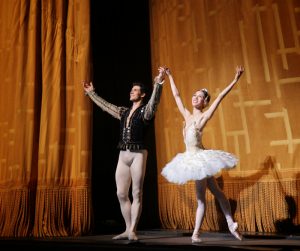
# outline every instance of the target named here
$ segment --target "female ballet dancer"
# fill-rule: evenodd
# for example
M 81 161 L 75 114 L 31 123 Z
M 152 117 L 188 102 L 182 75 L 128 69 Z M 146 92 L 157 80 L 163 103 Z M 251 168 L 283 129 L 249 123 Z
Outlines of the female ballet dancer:
M 172 92 L 176 103 L 180 112 L 184 118 L 185 125 L 183 129 L 183 136 L 186 147 L 186 151 L 182 153 L 178 153 L 162 170 L 161 174 L 170 182 L 178 184 L 183 184 L 193 179 L 195 183 L 197 202 L 197 206 L 195 224 L 194 230 L 191 238 L 193 243 L 198 243 L 202 241 L 199 237 L 199 231 L 201 227 L 205 213 L 206 205 L 205 195 L 207 186 L 217 199 L 226 218 L 229 230 L 237 240 L 243 240 L 237 230 L 238 226 L 237 222 L 234 222 L 231 211 L 230 204 L 224 193 L 219 187 L 214 176 L 216 174 L 223 169 L 235 167 L 238 160 L 236 156 L 227 152 L 219 150 L 208 150 L 203 147 L 202 140 L 203 131 L 207 123 L 212 117 L 224 97 L 228 94 L 238 81 L 244 71 L 244 67 L 238 66 L 236 72 L 234 79 L 218 96 L 206 111 L 203 110 L 208 106 L 210 100 L 210 96 L 207 89 L 203 89 L 196 91 L 192 98 L 192 103 L 193 109 L 192 113 L 186 109 L 181 99 L 180 95 L 173 78 L 170 69 L 166 68 L 166 73 L 169 78 Z

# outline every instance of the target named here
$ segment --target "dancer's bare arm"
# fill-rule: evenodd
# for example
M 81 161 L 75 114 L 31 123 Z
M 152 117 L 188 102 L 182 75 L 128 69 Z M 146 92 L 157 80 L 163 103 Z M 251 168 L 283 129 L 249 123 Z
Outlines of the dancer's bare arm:
M 180 94 L 177 88 L 174 80 L 170 70 L 168 67 L 166 70 L 167 77 L 168 75 L 170 82 L 170 84 L 172 92 L 173 95 L 178 108 L 180 112 L 185 119 L 189 116 L 190 116 L 190 113 L 185 107 L 180 96 Z
M 211 118 L 221 102 L 224 98 L 232 89 L 236 84 L 240 78 L 244 71 L 244 68 L 241 66 L 237 66 L 236 68 L 236 72 L 235 76 L 233 80 L 218 96 L 214 101 L 207 111 L 205 111 L 201 123 L 203 125 Z

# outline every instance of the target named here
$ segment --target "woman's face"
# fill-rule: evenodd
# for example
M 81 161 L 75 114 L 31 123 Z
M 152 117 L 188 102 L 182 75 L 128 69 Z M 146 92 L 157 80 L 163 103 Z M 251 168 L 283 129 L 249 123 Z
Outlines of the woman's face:
M 198 108 L 203 108 L 205 103 L 205 97 L 204 93 L 200 90 L 198 91 L 196 91 L 192 97 L 192 103 L 193 107 Z

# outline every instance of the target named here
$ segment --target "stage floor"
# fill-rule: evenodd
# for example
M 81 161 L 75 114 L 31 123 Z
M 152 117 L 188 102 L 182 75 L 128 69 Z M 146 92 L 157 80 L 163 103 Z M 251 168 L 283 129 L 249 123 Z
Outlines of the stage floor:
M 186 251 L 191 250 L 255 250 L 260 251 L 279 250 L 283 251 L 292 250 L 300 250 L 300 234 L 290 235 L 265 234 L 259 233 L 240 233 L 244 236 L 242 241 L 235 239 L 230 233 L 214 232 L 202 232 L 201 237 L 204 242 L 194 245 L 191 241 L 191 232 L 187 231 L 163 230 L 146 230 L 144 231 L 138 231 L 139 241 L 132 242 L 127 240 L 112 240 L 113 235 L 95 235 L 78 237 L 32 238 L 0 238 L 0 244 L 1 250 L 42 250 L 66 251 L 87 250 L 113 250 L 117 249 L 128 250 L 171 250 L 175 251 L 184 250 Z

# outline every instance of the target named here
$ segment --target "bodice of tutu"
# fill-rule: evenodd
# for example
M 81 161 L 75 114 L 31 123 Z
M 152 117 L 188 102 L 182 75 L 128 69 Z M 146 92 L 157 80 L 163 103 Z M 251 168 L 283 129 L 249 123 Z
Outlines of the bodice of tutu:
M 188 181 L 195 180 L 201 180 L 213 176 L 223 169 L 228 169 L 232 168 L 236 165 L 238 160 L 236 156 L 230 153 L 219 150 L 208 149 L 204 149 L 202 142 L 202 130 L 198 129 L 195 122 L 183 127 L 183 132 L 184 140 L 186 147 L 186 151 L 179 153 L 169 162 L 166 165 L 162 170 L 161 174 L 170 182 L 178 184 L 184 184 Z
M 185 127 L 183 131 L 184 137 L 184 141 L 186 146 L 186 150 L 189 151 L 193 151 L 201 149 L 205 149 L 204 148 L 202 144 L 202 133 L 197 127 L 196 129 L 196 124 L 195 122 L 193 123 L 187 127 Z

